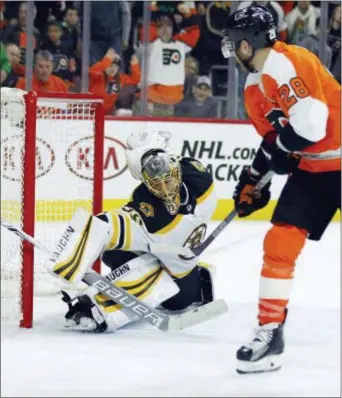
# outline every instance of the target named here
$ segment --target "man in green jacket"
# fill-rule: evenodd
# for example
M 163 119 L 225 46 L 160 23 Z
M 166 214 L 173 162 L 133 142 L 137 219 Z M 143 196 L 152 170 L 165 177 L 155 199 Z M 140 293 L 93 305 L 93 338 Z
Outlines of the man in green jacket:
M 11 71 L 11 67 L 9 62 L 7 58 L 6 51 L 4 44 L 1 41 L 0 52 L 0 84 L 2 84 L 6 79 L 8 75 Z

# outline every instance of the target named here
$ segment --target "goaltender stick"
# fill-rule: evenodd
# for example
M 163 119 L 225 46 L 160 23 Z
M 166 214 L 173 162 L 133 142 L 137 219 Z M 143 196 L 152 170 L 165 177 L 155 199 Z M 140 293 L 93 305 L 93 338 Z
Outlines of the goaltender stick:
M 88 241 L 91 245 L 91 255 L 84 255 L 82 268 L 90 268 L 93 262 L 102 254 L 102 262 L 110 268 L 111 280 L 150 306 L 172 314 L 184 310 L 188 307 L 200 306 L 213 301 L 212 267 L 198 261 L 197 257 L 190 258 L 165 250 L 159 253 L 153 253 L 153 245 L 158 244 L 173 247 L 195 247 L 204 240 L 208 223 L 216 207 L 213 178 L 196 159 L 179 157 L 170 153 L 168 144 L 169 138 L 158 133 L 138 134 L 130 135 L 127 141 L 126 155 L 128 167 L 133 177 L 142 181 L 134 191 L 130 201 L 120 209 L 99 214 L 95 217 L 88 235 Z M 68 303 L 69 309 L 65 316 L 66 320 L 66 327 L 77 330 L 100 332 L 117 329 L 128 323 L 137 320 L 136 316 L 102 294 L 92 287 L 88 287 L 79 295 L 72 299 L 63 291 L 63 300 Z M 77 257 L 77 248 L 87 232 L 87 222 L 85 218 L 79 228 L 82 232 L 78 237 L 70 256 L 70 252 L 61 254 L 58 264 L 54 264 L 54 273 L 71 280 L 75 277 L 70 266 L 67 274 L 66 267 L 72 256 Z M 76 268 L 75 272 L 81 272 L 81 267 Z

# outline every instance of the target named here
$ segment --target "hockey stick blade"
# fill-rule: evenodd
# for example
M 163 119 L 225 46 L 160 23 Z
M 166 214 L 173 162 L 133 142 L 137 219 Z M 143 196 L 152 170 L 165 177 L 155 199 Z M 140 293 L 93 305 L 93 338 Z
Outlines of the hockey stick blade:
M 171 315 L 168 325 L 168 331 L 174 331 L 184 329 L 207 321 L 224 314 L 228 311 L 228 306 L 224 299 L 219 299 L 214 301 L 192 310 L 190 310 L 179 315 Z
M 124 289 L 114 285 L 103 277 L 93 271 L 85 274 L 83 281 L 87 284 L 96 287 L 97 290 L 117 303 L 130 310 L 141 319 L 149 323 L 155 327 L 163 331 L 177 331 L 214 318 L 227 312 L 228 308 L 227 304 L 223 299 L 217 300 L 205 305 L 178 315 L 167 315 L 155 309 L 144 303 L 129 293 Z

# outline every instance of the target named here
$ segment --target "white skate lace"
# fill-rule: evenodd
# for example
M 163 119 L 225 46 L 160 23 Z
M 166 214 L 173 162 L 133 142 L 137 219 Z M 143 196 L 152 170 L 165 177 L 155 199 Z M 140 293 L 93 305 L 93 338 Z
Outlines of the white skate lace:
M 260 327 L 256 329 L 255 330 L 255 334 L 252 341 L 245 346 L 252 349 L 256 346 L 264 345 L 268 345 L 271 341 L 273 336 L 273 332 L 274 328 L 270 328 Z

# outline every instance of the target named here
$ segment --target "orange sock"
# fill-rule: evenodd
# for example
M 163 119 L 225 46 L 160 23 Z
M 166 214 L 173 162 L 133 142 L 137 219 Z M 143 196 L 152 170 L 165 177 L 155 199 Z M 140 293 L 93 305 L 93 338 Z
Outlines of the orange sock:
M 259 292 L 259 311 L 258 318 L 261 325 L 272 322 L 281 323 L 285 320 L 285 309 L 288 303 L 293 283 L 295 262 L 301 251 L 305 243 L 307 231 L 293 226 L 277 224 L 272 227 L 267 233 L 264 240 L 264 262 L 261 273 Z

